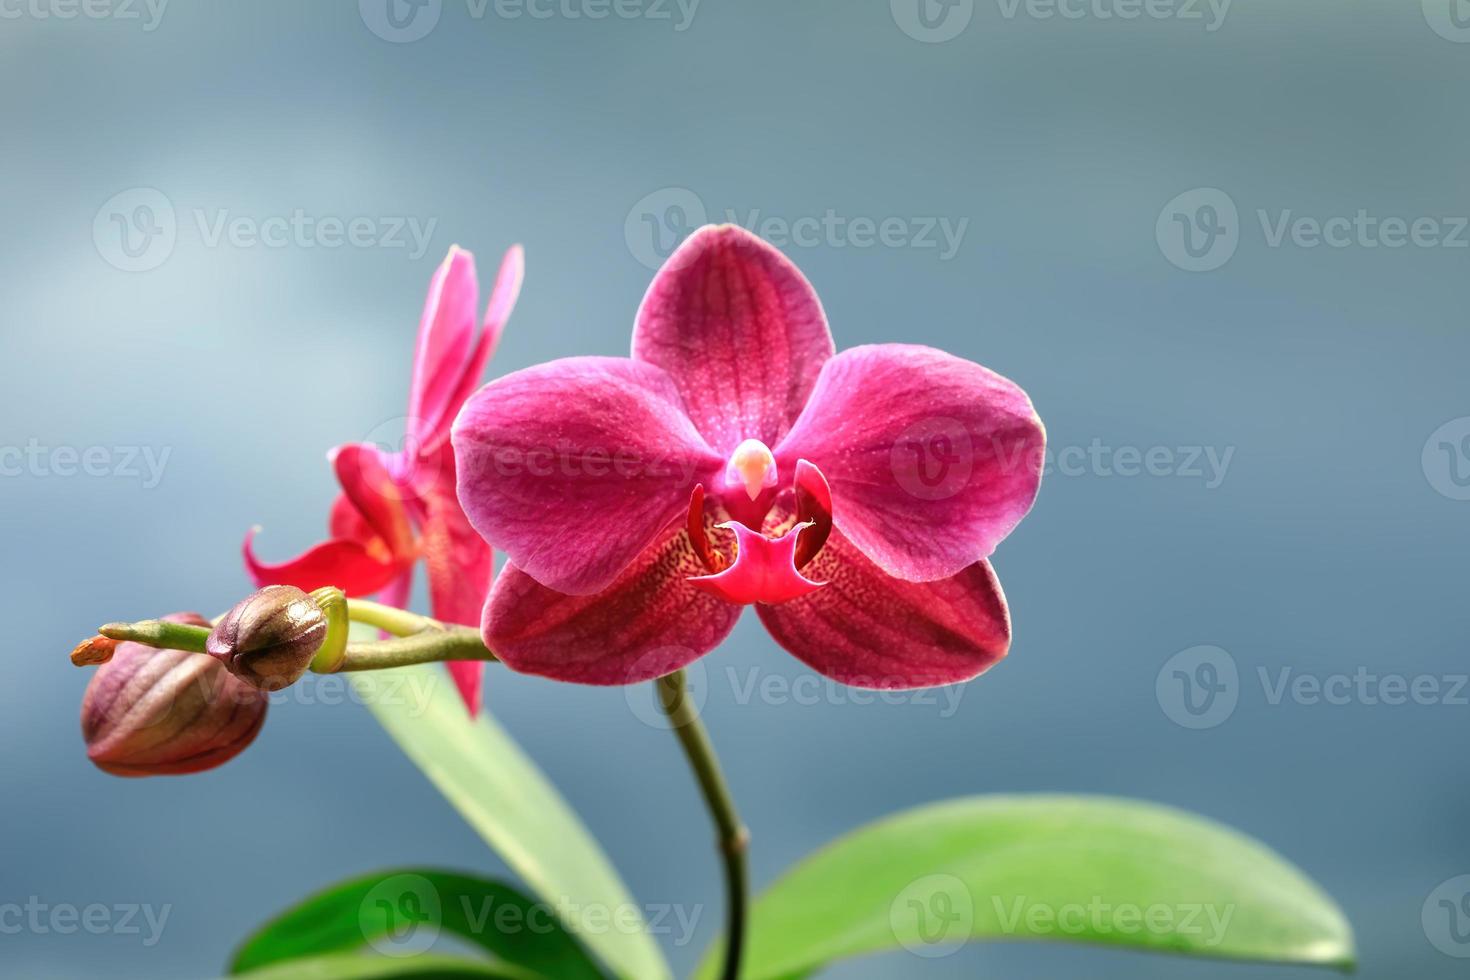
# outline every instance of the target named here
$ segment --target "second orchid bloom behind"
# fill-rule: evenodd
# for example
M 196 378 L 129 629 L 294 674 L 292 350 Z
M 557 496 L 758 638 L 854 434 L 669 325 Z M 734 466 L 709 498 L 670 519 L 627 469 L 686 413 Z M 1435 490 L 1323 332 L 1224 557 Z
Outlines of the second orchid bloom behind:
M 477 337 L 478 285 L 473 256 L 455 246 L 433 276 L 418 333 L 404 448 L 393 454 L 369 443 L 340 445 L 329 456 L 343 492 L 331 509 L 329 540 L 280 565 L 261 562 L 253 551 L 253 531 L 243 545 L 246 565 L 257 586 L 290 585 L 308 591 L 332 585 L 355 597 L 377 594 L 390 606 L 407 606 L 416 562 L 422 558 L 427 566 L 433 616 L 447 623 L 476 624 L 492 577 L 492 549 L 469 525 L 456 499 L 456 464 L 449 440 L 450 426 L 465 401 L 476 388 L 517 299 L 524 274 L 523 251 L 516 245 L 505 254 Z M 452 662 L 448 667 L 471 714 L 480 707 L 483 662 Z
M 521 370 L 491 383 L 470 398 L 452 428 L 460 502 L 476 531 L 509 556 L 482 612 L 484 642 L 512 669 L 572 682 L 625 685 L 667 675 L 716 647 L 750 603 L 779 643 L 814 669 L 844 684 L 881 689 L 929 686 L 971 679 L 1005 655 L 1011 638 L 1007 605 L 987 557 L 1030 509 L 1041 477 L 1045 430 L 1022 389 L 984 367 L 931 348 L 893 343 L 836 352 L 819 299 L 799 270 L 771 245 L 735 226 L 710 226 L 693 233 L 657 274 L 636 317 L 631 358 L 576 357 Z

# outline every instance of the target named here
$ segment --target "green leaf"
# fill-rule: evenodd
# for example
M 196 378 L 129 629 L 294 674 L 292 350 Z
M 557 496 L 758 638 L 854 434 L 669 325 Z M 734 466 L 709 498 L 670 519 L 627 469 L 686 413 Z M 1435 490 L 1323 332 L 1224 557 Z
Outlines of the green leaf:
M 342 882 L 303 900 L 261 927 L 241 945 L 230 968 L 235 975 L 314 955 L 356 950 L 367 943 L 390 957 L 412 958 L 431 948 L 443 931 L 467 939 L 507 964 L 525 968 L 529 977 L 547 976 L 572 980 L 602 980 L 602 974 L 578 942 L 561 927 L 548 909 L 503 883 L 451 872 L 422 869 L 401 869 L 371 874 Z
M 252 973 L 251 980 L 389 980 L 395 978 L 420 980 L 542 980 L 537 975 L 513 968 L 484 962 L 447 956 L 423 955 L 402 959 L 346 954 L 335 954 L 289 961 Z
M 446 674 L 436 664 L 346 675 L 391 736 L 471 826 L 523 880 L 530 890 L 569 920 L 564 924 L 616 973 L 631 980 L 668 980 L 670 970 L 643 922 L 641 911 L 601 848 L 555 788 L 508 734 L 483 711 L 478 721 L 471 720 Z M 571 921 L 584 912 L 588 921 Z
M 862 828 L 809 857 L 773 885 L 754 906 L 744 980 L 784 980 L 807 975 L 841 958 L 906 948 L 918 957 L 935 956 L 966 940 L 1046 940 L 1090 943 L 1194 956 L 1353 968 L 1355 957 L 1351 928 L 1334 902 L 1299 871 L 1263 845 L 1215 823 L 1170 808 L 1126 800 L 1061 796 L 993 796 L 952 800 L 913 809 Z M 699 976 L 713 976 L 718 963 L 708 955 Z

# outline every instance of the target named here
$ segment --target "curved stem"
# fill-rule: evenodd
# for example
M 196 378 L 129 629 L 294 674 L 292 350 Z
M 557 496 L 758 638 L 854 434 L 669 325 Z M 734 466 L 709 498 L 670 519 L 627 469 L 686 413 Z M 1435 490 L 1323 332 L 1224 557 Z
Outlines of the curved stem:
M 436 620 L 394 607 L 363 599 L 351 598 L 348 604 L 348 614 L 351 621 L 369 625 L 396 636 L 405 637 L 427 631 L 441 631 L 446 628 Z
M 379 670 L 403 666 L 443 661 L 483 660 L 494 661 L 498 659 L 485 646 L 478 630 L 466 627 L 440 628 L 382 641 L 347 644 L 345 656 L 336 672 Z
M 660 705 L 669 719 L 692 768 L 717 828 L 717 842 L 723 861 L 727 895 L 727 923 L 722 980 L 738 980 L 744 943 L 748 901 L 748 873 L 746 856 L 750 834 L 741 822 L 708 734 L 700 720 L 692 699 L 688 697 L 684 670 L 679 670 L 656 681 Z

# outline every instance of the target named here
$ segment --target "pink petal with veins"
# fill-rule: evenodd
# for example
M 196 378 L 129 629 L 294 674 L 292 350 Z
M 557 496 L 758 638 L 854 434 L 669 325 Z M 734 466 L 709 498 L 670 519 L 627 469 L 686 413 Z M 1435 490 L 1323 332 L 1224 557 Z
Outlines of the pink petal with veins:
M 982 672 L 1004 657 L 1010 644 L 1010 619 L 1003 594 L 989 562 L 978 562 L 945 579 L 921 583 L 902 581 L 885 574 L 836 532 L 806 573 L 828 580 L 825 588 L 783 604 L 757 606 L 760 617 L 777 642 L 820 674 L 850 686 L 883 689 L 919 688 L 966 681 Z
M 726 458 L 747 438 L 775 446 L 801 412 L 823 363 L 833 355 L 833 343 L 821 304 L 806 278 L 783 254 L 751 233 L 734 225 L 702 227 L 680 246 L 655 276 L 638 312 L 632 346 L 633 358 L 663 368 L 672 378 L 694 423 L 713 448 Z
M 705 481 L 723 465 L 686 417 L 673 384 L 660 369 L 626 359 L 582 357 L 552 362 L 508 375 L 487 385 L 471 398 L 455 423 L 452 440 L 459 471 L 458 496 L 472 526 L 525 574 L 559 592 L 586 596 L 607 588 L 687 505 L 692 485 Z
M 1039 488 L 1046 432 L 1025 393 L 1012 382 L 979 365 L 928 347 L 895 344 L 858 347 L 841 353 L 826 363 L 806 410 L 774 453 L 782 469 L 804 457 L 820 468 L 830 483 L 836 528 L 884 571 L 903 580 L 924 581 L 947 578 L 988 556 L 1028 511 Z

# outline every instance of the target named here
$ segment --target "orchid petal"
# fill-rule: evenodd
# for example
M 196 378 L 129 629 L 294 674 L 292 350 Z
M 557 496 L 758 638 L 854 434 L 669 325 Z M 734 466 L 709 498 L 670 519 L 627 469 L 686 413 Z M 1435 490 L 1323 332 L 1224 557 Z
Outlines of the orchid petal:
M 706 481 L 723 463 L 699 435 L 683 410 L 672 382 L 657 368 L 626 359 L 582 357 L 552 362 L 508 375 L 484 387 L 469 400 L 455 423 L 452 439 L 459 470 L 458 497 L 473 527 L 525 573 L 553 590 L 587 596 L 605 589 L 687 505 L 692 485 Z
M 418 450 L 421 457 L 429 457 L 448 441 L 453 420 L 466 401 L 480 385 L 487 364 L 497 346 L 506 323 L 516 303 L 524 277 L 524 252 L 518 244 L 508 250 L 503 259 L 487 308 L 482 331 L 473 349 L 466 358 L 455 386 L 450 392 L 442 410 L 421 432 Z
M 1046 434 L 1026 394 L 1012 382 L 976 364 L 931 348 L 908 345 L 875 345 L 846 350 L 826 363 L 805 411 L 775 453 L 783 469 L 802 457 L 819 466 L 831 485 L 836 528 L 885 572 L 913 582 L 946 578 L 987 557 L 1029 510 L 1040 482 Z
M 441 452 L 444 459 L 437 464 L 438 484 L 426 494 L 421 546 L 427 567 L 432 613 L 437 620 L 460 625 L 478 625 L 493 577 L 493 556 L 491 548 L 468 523 L 455 496 L 455 471 L 450 447 L 445 446 Z M 448 668 L 472 717 L 479 711 L 483 661 L 450 662 Z
M 277 564 L 270 564 L 259 561 L 253 552 L 253 540 L 258 528 L 247 533 L 242 549 L 247 570 L 255 585 L 260 588 L 270 585 L 291 585 L 306 591 L 334 585 L 353 597 L 376 594 L 403 571 L 402 563 L 385 562 L 373 557 L 361 543 L 349 540 L 335 539 L 317 545 L 293 559 Z
M 414 537 L 409 515 L 405 506 L 405 493 L 392 479 L 383 453 L 375 446 L 367 444 L 349 444 L 333 449 L 330 459 L 344 494 L 376 537 L 394 558 L 412 559 L 414 552 Z M 341 520 L 340 515 L 334 514 L 334 519 Z
M 453 245 L 432 278 L 418 333 L 409 401 L 410 435 L 415 448 L 422 446 L 440 436 L 434 429 L 445 417 L 451 394 L 457 387 L 472 346 L 478 297 L 478 286 L 473 255 Z
M 828 580 L 823 589 L 779 605 L 757 605 L 758 615 L 779 644 L 822 675 L 850 686 L 881 689 L 905 689 L 961 682 L 978 675 L 1005 656 L 1010 642 L 1010 620 L 1003 594 L 989 562 L 979 561 L 947 579 L 921 583 L 902 581 L 885 574 L 836 532 L 805 573 Z
M 569 596 L 547 588 L 512 563 L 497 578 L 484 611 L 482 634 L 487 645 L 510 669 L 563 681 L 599 685 L 627 685 L 657 678 L 687 665 L 722 642 L 739 617 L 740 609 L 694 587 L 686 580 L 704 570 L 683 526 L 675 526 L 647 548 L 610 586 L 595 595 Z
M 800 271 L 776 249 L 741 227 L 725 225 L 700 228 L 676 250 L 653 280 L 638 312 L 632 347 L 634 359 L 662 367 L 672 377 L 697 428 L 724 458 L 747 438 L 775 446 L 801 412 L 823 363 L 833 355 L 833 343 L 819 299 Z

